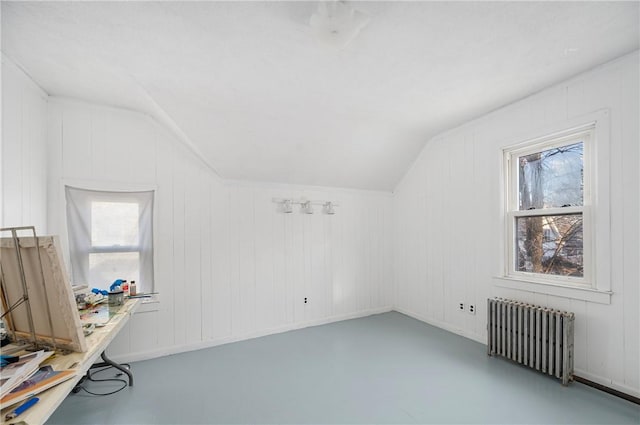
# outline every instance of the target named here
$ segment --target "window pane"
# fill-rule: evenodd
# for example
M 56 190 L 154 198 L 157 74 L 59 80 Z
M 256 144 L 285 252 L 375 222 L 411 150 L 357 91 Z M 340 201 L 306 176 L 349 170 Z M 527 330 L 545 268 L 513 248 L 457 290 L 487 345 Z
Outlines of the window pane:
M 518 157 L 519 169 L 519 209 L 523 210 L 569 206 L 583 206 L 583 142 L 573 144 L 559 147 L 524 156 Z
M 139 232 L 138 224 L 139 216 L 139 205 L 135 203 L 111 202 L 102 202 L 94 201 L 91 205 L 91 234 L 92 246 L 96 247 L 115 246 L 113 245 L 126 246 L 138 246 L 139 242 L 138 238 Z
M 140 261 L 138 252 L 128 252 L 126 253 L 93 253 L 89 254 L 89 286 L 94 287 L 108 289 L 111 284 L 117 279 L 125 279 L 129 281 L 134 280 L 139 283 L 139 273 Z
M 583 277 L 583 235 L 582 214 L 524 217 L 516 217 L 516 271 L 566 276 Z

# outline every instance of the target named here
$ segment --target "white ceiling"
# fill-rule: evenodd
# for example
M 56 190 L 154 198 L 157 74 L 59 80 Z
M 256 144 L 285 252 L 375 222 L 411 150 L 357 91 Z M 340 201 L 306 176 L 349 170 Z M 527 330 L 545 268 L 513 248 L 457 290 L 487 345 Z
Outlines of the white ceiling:
M 319 43 L 308 23 L 318 4 L 311 2 L 2 2 L 2 50 L 51 95 L 70 97 L 143 111 L 177 127 L 223 178 L 382 190 L 393 190 L 425 143 L 434 135 L 602 63 L 639 48 L 639 2 L 354 2 L 350 5 L 369 16 L 369 22 L 355 39 L 342 49 Z

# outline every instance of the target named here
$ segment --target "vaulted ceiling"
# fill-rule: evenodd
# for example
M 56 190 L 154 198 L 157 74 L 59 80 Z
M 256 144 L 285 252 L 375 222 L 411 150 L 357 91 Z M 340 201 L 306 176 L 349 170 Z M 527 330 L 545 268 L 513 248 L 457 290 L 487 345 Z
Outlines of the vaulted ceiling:
M 26 71 L 47 93 L 138 110 L 153 116 L 176 131 L 224 178 L 392 191 L 426 142 L 438 133 L 524 97 L 571 76 L 639 48 L 639 2 L 349 2 L 347 17 L 365 17 L 365 23 L 348 43 L 329 44 L 309 23 L 320 6 L 315 2 L 2 2 L 2 51 Z M 328 29 L 328 37 L 345 32 Z

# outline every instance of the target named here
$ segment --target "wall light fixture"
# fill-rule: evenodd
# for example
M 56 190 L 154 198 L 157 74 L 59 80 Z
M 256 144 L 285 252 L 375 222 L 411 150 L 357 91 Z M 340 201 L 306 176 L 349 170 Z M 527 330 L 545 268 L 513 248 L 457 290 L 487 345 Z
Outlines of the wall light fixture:
M 336 212 L 334 207 L 340 206 L 336 203 L 331 201 L 313 200 L 308 200 L 305 198 L 296 199 L 282 198 L 272 198 L 272 202 L 277 204 L 277 208 L 276 211 L 282 213 L 289 214 L 293 212 L 293 204 L 300 205 L 300 213 L 307 214 L 313 214 L 314 210 L 313 205 L 317 205 L 322 206 L 322 213 L 329 215 L 334 215 Z

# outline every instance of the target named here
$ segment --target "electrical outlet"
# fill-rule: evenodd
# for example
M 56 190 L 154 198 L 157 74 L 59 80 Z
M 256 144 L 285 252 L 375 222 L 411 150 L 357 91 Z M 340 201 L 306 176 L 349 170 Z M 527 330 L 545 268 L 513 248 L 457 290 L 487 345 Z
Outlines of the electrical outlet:
M 307 304 L 308 303 L 308 299 L 306 296 L 304 299 L 304 303 Z
M 459 310 L 464 311 L 465 309 L 464 303 L 459 303 Z
M 475 305 L 469 303 L 467 312 L 470 314 L 475 315 L 476 311 L 475 309 Z

